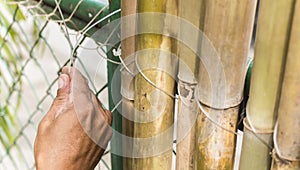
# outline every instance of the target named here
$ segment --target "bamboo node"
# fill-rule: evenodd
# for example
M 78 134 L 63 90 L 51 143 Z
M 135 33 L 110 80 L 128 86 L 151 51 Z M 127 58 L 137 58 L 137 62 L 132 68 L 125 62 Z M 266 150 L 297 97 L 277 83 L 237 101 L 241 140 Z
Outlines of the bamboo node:
M 244 123 L 246 125 L 248 126 L 248 129 L 255 133 L 260 134 L 266 134 L 270 133 L 269 134 L 274 132 L 274 130 L 272 129 L 258 129 L 253 126 L 250 115 L 251 115 L 249 109 L 249 105 L 247 104 L 246 108 L 247 120 L 246 124 Z
M 274 128 L 274 133 L 273 137 L 274 145 L 274 151 L 275 151 L 277 156 L 281 159 L 283 159 L 289 161 L 300 161 L 300 157 L 298 156 L 294 156 L 294 157 L 291 155 L 282 154 L 279 148 L 279 146 L 277 142 L 278 125 L 278 121 L 277 121 Z
M 201 111 L 206 117 L 208 120 L 222 129 L 226 131 L 235 135 L 241 135 L 236 132 L 226 128 L 227 127 L 224 127 L 210 116 L 210 115 L 203 107 L 199 100 L 196 98 L 196 102 L 198 106 Z M 197 89 L 195 92 L 195 96 L 197 96 Z M 221 110 L 226 110 L 224 109 L 218 109 Z

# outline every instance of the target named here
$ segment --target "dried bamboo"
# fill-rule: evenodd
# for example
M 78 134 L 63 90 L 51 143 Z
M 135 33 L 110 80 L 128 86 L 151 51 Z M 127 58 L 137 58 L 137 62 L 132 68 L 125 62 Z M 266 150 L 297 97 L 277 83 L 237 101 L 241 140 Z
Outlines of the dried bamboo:
M 131 73 L 134 73 L 134 64 L 130 63 L 131 59 L 130 58 L 128 62 L 128 57 L 132 57 L 136 50 L 136 40 L 135 36 L 133 37 L 129 37 L 127 36 L 136 31 L 136 26 L 135 19 L 132 15 L 136 13 L 137 7 L 137 0 L 121 0 L 121 14 L 122 18 L 121 23 L 121 34 L 122 40 L 121 44 L 122 48 L 122 59 L 125 60 L 127 67 Z M 126 68 L 122 68 L 122 78 L 121 76 L 122 82 L 121 86 L 122 102 L 122 111 L 123 115 L 122 122 L 122 134 L 129 137 L 133 137 L 133 133 L 134 123 L 132 119 L 134 115 L 134 79 L 131 75 Z M 130 140 L 122 140 L 123 146 L 123 170 L 131 170 L 132 168 L 133 155 L 130 154 L 133 144 Z
M 214 114 L 216 122 L 223 128 L 221 128 L 215 124 L 210 120 L 201 112 L 197 120 L 197 127 L 196 142 L 197 146 L 196 151 L 196 160 L 195 165 L 196 169 L 201 170 L 219 169 L 226 170 L 233 170 L 233 164 L 235 148 L 236 139 L 234 133 L 226 131 L 225 129 L 235 131 L 237 123 L 237 118 L 238 118 L 237 114 L 239 110 L 239 106 L 227 109 L 222 112 L 220 110 L 216 110 L 203 106 L 204 110 L 208 112 L 210 109 L 210 114 Z
M 271 170 L 299 170 L 300 165 L 300 161 L 291 161 L 283 160 L 277 156 L 275 152 L 274 154 L 273 152 L 272 159 L 273 157 Z
M 293 170 L 300 169 L 300 107 L 299 103 L 300 103 L 300 61 L 300 29 L 300 1 L 295 1 L 294 13 L 289 44 L 285 69 L 279 107 L 278 112 L 278 124 L 276 127 L 274 134 L 274 145 L 276 156 L 273 162 L 272 169 L 275 170 L 287 170 L 285 169 Z
M 180 97 L 184 99 L 179 99 L 178 104 L 177 134 L 176 157 L 176 169 L 181 170 L 190 169 L 194 169 L 194 165 L 195 143 L 195 119 L 191 119 L 196 116 L 198 111 L 197 105 L 194 98 L 189 98 L 194 96 L 195 85 L 186 83 L 183 83 L 179 81 L 178 83 L 178 87 L 182 90 L 187 90 L 187 96 L 182 97 Z
M 203 108 L 197 120 L 196 147 L 196 169 L 233 169 L 233 164 L 235 148 L 235 142 L 236 138 L 235 134 L 238 115 L 239 105 L 241 103 L 245 77 L 247 69 L 247 57 L 250 46 L 252 32 L 255 13 L 256 0 L 205 0 L 205 14 L 203 31 L 214 47 L 222 63 L 222 67 L 209 61 L 204 64 L 205 60 L 201 60 L 199 72 L 199 96 L 200 106 Z M 211 57 L 209 46 L 205 45 L 205 40 L 203 38 L 201 48 L 201 57 Z M 224 72 L 226 80 L 225 86 L 219 77 L 222 72 L 222 68 Z M 204 114 L 207 109 L 209 116 L 214 119 L 215 124 Z M 211 78 L 206 69 L 210 69 Z M 213 100 L 214 98 L 218 101 Z
M 195 122 L 198 111 L 197 104 L 195 101 L 194 91 L 197 83 L 196 79 L 199 65 L 199 59 L 195 52 L 194 52 L 184 44 L 179 42 L 178 47 L 179 64 L 178 83 L 178 89 L 180 98 L 178 100 L 178 109 L 177 128 L 176 163 L 176 169 L 181 170 L 194 169 L 195 137 Z M 198 28 L 200 27 L 201 13 L 201 0 L 178 0 L 178 16 L 182 19 L 186 20 Z M 192 30 L 187 30 L 187 25 L 182 25 L 180 29 L 179 38 L 177 39 L 182 39 L 181 36 L 186 36 L 186 33 L 192 33 Z M 196 34 L 191 35 L 197 38 L 200 35 Z M 198 41 L 195 42 L 197 45 Z
M 287 40 L 289 32 L 291 13 L 293 6 L 293 0 L 279 0 L 275 1 L 269 0 L 265 0 L 260 2 L 260 11 L 258 21 L 258 30 L 256 44 L 255 48 L 254 63 L 251 81 L 249 100 L 247 108 L 247 120 L 244 121 L 244 136 L 240 164 L 240 169 L 243 170 L 253 170 L 251 169 L 264 170 L 270 168 L 270 154 L 272 146 L 272 134 L 275 122 L 278 96 L 281 84 L 282 70 L 282 66 L 285 59 L 287 47 Z
M 158 68 L 164 65 L 166 70 L 171 69 L 174 67 L 171 56 L 172 42 L 171 38 L 162 35 L 146 33 L 138 36 L 138 50 L 148 50 L 145 52 L 139 53 L 137 57 L 138 61 L 136 61 L 141 69 L 135 79 L 135 98 L 134 103 L 135 109 L 135 117 L 140 118 L 144 116 L 143 120 L 147 120 L 154 116 L 158 116 L 157 118 L 149 122 L 134 122 L 134 138 L 150 138 L 150 142 L 134 142 L 134 152 L 147 155 L 146 157 L 138 158 L 134 160 L 132 167 L 133 170 L 147 169 L 164 170 L 171 169 L 172 163 L 172 134 L 170 134 L 163 140 L 157 140 L 156 136 L 171 128 L 171 133 L 172 129 L 174 113 L 174 98 L 171 96 L 174 95 L 174 85 L 175 87 L 174 75 L 169 74 L 173 71 L 166 72 Z M 154 0 L 150 1 L 146 0 L 138 0 L 138 12 L 142 13 L 145 12 L 176 13 L 177 8 L 175 0 Z M 153 15 L 147 15 L 147 17 L 139 18 L 138 28 L 140 32 L 141 30 L 159 26 L 164 27 L 164 20 Z M 171 149 L 165 152 L 157 153 L 157 149 L 161 145 Z M 156 153 L 156 154 L 149 157 L 148 153 Z M 141 112 L 146 112 L 146 114 L 142 114 Z

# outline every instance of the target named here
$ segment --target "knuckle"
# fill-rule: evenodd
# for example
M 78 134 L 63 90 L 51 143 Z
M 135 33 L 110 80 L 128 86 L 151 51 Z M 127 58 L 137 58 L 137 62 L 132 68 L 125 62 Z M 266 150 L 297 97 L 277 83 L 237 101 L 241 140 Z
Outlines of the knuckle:
M 105 110 L 105 119 L 108 124 L 109 122 L 109 125 L 112 125 L 112 115 L 110 111 L 109 110 Z
M 61 104 L 65 102 L 67 97 L 65 94 L 61 94 L 63 95 L 58 95 L 55 99 L 53 103 L 53 105 L 56 105 Z
M 60 89 L 57 91 L 57 94 L 56 99 L 61 99 L 59 100 L 65 99 L 68 95 L 68 94 L 64 92 Z

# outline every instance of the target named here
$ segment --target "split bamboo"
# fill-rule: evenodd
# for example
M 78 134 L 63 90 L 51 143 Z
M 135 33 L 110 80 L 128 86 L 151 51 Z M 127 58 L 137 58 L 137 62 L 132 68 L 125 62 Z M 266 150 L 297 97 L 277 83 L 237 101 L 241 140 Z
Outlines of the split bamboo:
M 158 115 L 156 119 L 150 122 L 143 123 L 135 122 L 134 125 L 134 138 L 154 139 L 149 143 L 134 142 L 134 151 L 140 154 L 157 153 L 154 155 L 135 159 L 131 169 L 135 170 L 146 169 L 164 170 L 171 169 L 172 165 L 172 135 L 168 136 L 165 141 L 155 140 L 154 138 L 158 135 L 172 128 L 174 115 L 174 98 L 171 96 L 174 95 L 174 85 L 175 87 L 174 75 L 170 75 L 171 71 L 167 72 L 157 69 L 161 66 L 165 66 L 165 69 L 173 69 L 171 56 L 167 57 L 168 53 L 172 53 L 172 41 L 170 37 L 156 34 L 147 33 L 138 36 L 138 51 L 147 50 L 147 52 L 140 53 L 137 57 L 138 61 L 136 61 L 144 74 L 142 76 L 141 71 L 135 78 L 135 97 L 134 101 L 135 111 L 135 116 L 138 117 L 145 116 L 143 120 L 148 120 L 148 118 Z M 138 0 L 138 13 L 149 12 L 170 13 L 176 15 L 177 11 L 176 2 L 175 0 Z M 164 27 L 164 20 L 160 18 L 156 18 L 155 15 L 146 15 L 148 16 L 138 20 L 138 27 L 139 31 L 159 26 Z M 160 144 L 171 148 L 166 152 L 156 153 Z M 141 116 L 140 112 L 147 112 Z
M 261 170 L 270 169 L 272 142 L 272 136 L 275 123 L 278 104 L 278 98 L 280 91 L 282 76 L 282 67 L 285 60 L 288 36 L 290 27 L 291 14 L 293 7 L 294 0 L 279 0 L 275 1 L 269 0 L 263 0 L 260 4 L 260 8 L 258 20 L 258 27 L 257 38 L 255 48 L 254 63 L 251 81 L 250 92 L 247 110 L 247 116 L 244 122 L 244 134 L 240 164 L 240 170 L 250 170 L 254 169 Z
M 245 77 L 247 69 L 247 58 L 250 47 L 251 38 L 255 13 L 256 0 L 204 0 L 205 12 L 203 31 L 212 45 L 216 50 L 217 57 L 221 60 L 222 64 L 221 66 L 216 63 L 212 63 L 213 57 L 210 52 L 212 47 L 207 46 L 205 36 L 201 43 L 201 57 L 212 59 L 204 64 L 205 60 L 201 60 L 199 72 L 199 92 L 198 96 L 200 108 L 202 107 L 201 112 L 197 120 L 196 145 L 196 160 L 195 167 L 200 170 L 205 169 L 222 169 L 229 170 L 233 169 L 233 163 L 235 150 L 236 134 L 235 136 L 239 107 L 242 100 Z M 218 79 L 223 70 L 226 77 L 224 87 L 222 83 L 222 79 Z M 214 97 L 220 101 L 215 101 L 210 97 Z M 207 73 L 209 68 L 210 76 Z M 212 123 L 211 117 L 214 121 Z M 206 116 L 208 114 L 210 118 Z
M 184 44 L 179 41 L 178 46 L 179 65 L 178 78 L 178 87 L 177 87 L 179 94 L 178 105 L 177 128 L 176 163 L 176 169 L 181 170 L 194 169 L 195 139 L 195 128 L 196 118 L 199 110 L 196 103 L 194 94 L 197 83 L 197 75 L 199 64 L 199 59 L 196 53 L 198 51 L 193 51 L 188 47 Z M 178 0 L 178 16 L 182 19 L 186 20 L 192 25 L 197 28 L 201 27 L 200 26 L 201 14 L 201 0 Z M 180 26 L 180 32 L 177 39 L 182 39 L 181 36 L 190 36 L 194 38 L 195 45 L 199 44 L 198 43 L 198 29 L 192 30 L 188 30 L 185 28 L 191 28 L 184 25 Z M 188 24 L 186 23 L 180 23 L 182 24 Z
M 273 170 L 299 170 L 300 168 L 300 105 L 299 106 L 300 100 L 300 48 L 299 50 L 300 44 L 300 1 L 295 1 L 295 3 L 293 19 L 287 55 L 287 59 L 285 67 L 285 71 L 283 81 L 282 90 L 280 98 L 280 102 L 278 112 L 278 118 L 277 122 L 278 124 L 274 132 L 274 147 L 275 152 L 272 167 Z

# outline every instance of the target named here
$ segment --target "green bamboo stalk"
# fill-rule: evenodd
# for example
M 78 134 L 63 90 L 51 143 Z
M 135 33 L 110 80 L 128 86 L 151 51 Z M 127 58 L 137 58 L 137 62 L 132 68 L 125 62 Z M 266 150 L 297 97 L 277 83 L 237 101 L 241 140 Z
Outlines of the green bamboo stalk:
M 192 169 L 194 168 L 195 138 L 195 118 L 198 112 L 198 108 L 194 96 L 195 92 L 195 88 L 197 83 L 196 79 L 199 65 L 199 59 L 195 52 L 194 52 L 184 44 L 179 42 L 178 45 L 179 67 L 178 80 L 179 78 L 178 86 L 179 92 L 178 107 L 177 130 L 177 136 L 176 159 L 176 169 L 181 170 Z M 178 15 L 180 19 L 184 19 L 188 21 L 196 27 L 200 27 L 201 13 L 202 1 L 196 0 L 178 0 Z M 185 36 L 187 32 L 191 33 L 191 30 L 186 30 L 186 25 L 182 25 L 178 37 Z M 200 35 L 196 34 L 191 35 L 197 38 Z
M 167 57 L 163 57 L 158 50 L 161 50 L 170 53 L 172 48 L 172 42 L 171 38 L 162 35 L 154 34 L 143 34 L 138 36 L 138 50 L 148 50 L 150 51 L 140 53 L 138 56 L 138 64 L 144 74 L 149 80 L 146 80 L 140 72 L 135 78 L 135 110 L 136 108 L 135 116 L 138 117 L 142 116 L 140 112 L 147 112 L 144 120 L 159 114 L 159 116 L 153 121 L 144 123 L 134 122 L 134 138 L 150 138 L 160 134 L 173 126 L 174 108 L 174 99 L 167 94 L 174 94 L 174 89 L 175 83 L 173 75 L 170 75 L 171 71 L 167 73 L 158 68 L 163 65 L 167 67 L 166 69 L 172 69 L 172 61 L 171 56 Z M 156 152 L 156 148 L 162 145 L 169 147 L 168 151 L 154 155 L 151 157 L 136 158 L 132 167 L 133 170 L 138 170 L 142 169 L 149 170 L 164 170 L 171 169 L 172 163 L 172 134 L 166 137 L 166 141 L 155 140 L 151 143 L 134 143 L 134 151 L 141 154 L 154 153 Z M 174 0 L 155 0 L 151 1 L 145 0 L 138 0 L 138 12 L 142 13 L 145 12 L 173 13 L 177 10 L 176 3 Z M 139 31 L 159 26 L 164 27 L 164 20 L 155 17 L 155 15 L 148 15 L 142 19 L 139 19 L 138 27 Z M 149 81 L 150 79 L 157 87 L 154 87 Z M 150 69 L 143 70 L 143 68 L 148 68 Z
M 115 64 L 108 61 L 107 64 L 108 81 L 109 99 L 109 109 L 112 110 L 115 106 L 115 105 L 114 101 L 118 101 L 121 100 L 121 94 L 119 93 L 113 97 L 117 97 L 116 98 L 112 99 L 112 91 L 114 91 L 114 94 L 121 91 L 121 86 L 120 88 L 121 81 L 120 70 L 118 69 L 118 65 Z M 119 133 L 122 133 L 122 116 L 118 111 L 121 109 L 117 109 L 112 113 L 113 119 L 112 124 L 112 128 Z M 113 153 L 111 153 L 111 160 L 112 170 L 122 170 L 123 168 L 123 160 L 122 156 L 117 155 Z M 109 2 L 109 11 L 110 13 L 120 9 L 121 4 L 120 0 L 112 0 L 110 1 Z M 111 146 L 111 150 L 114 151 L 116 147 L 119 150 L 121 145 L 122 147 L 122 140 L 115 138 L 114 137 L 115 133 L 114 131 L 110 145 Z M 113 50 L 118 48 L 118 47 L 120 43 L 117 44 L 111 44 L 115 46 L 114 47 L 110 49 L 107 53 L 108 58 L 114 61 L 118 61 L 119 63 L 119 58 L 113 54 Z M 110 22 L 120 18 L 121 15 L 122 14 L 118 13 L 110 17 Z M 112 34 L 111 40 L 118 39 L 118 32 L 116 32 Z M 112 84 L 112 80 L 113 76 L 117 76 L 118 78 L 118 83 L 116 83 Z
M 134 19 L 130 20 L 124 18 L 131 18 L 131 16 L 137 12 L 137 0 L 121 0 L 121 6 L 122 10 L 121 13 L 122 17 L 121 34 L 122 40 L 121 44 L 122 48 L 122 58 L 131 72 L 134 72 L 135 65 L 133 63 L 129 64 L 131 60 L 129 58 L 129 63 L 127 61 L 128 57 L 132 58 L 136 50 L 136 37 L 131 37 L 125 38 L 129 32 L 136 32 L 136 24 Z M 128 115 L 131 119 L 134 115 L 134 79 L 130 73 L 124 67 L 122 70 L 122 75 L 121 79 L 122 79 L 121 89 L 127 91 L 127 93 L 123 93 L 121 90 L 122 96 L 122 109 L 123 115 Z M 133 144 L 129 141 L 123 141 L 123 155 L 124 153 L 123 162 L 123 170 L 131 170 L 133 161 L 133 155 L 130 154 Z M 123 135 L 125 135 L 129 137 L 133 137 L 134 121 L 130 120 L 123 116 L 122 121 L 122 127 L 123 125 L 122 131 Z
M 295 5 L 290 37 L 284 76 L 280 101 L 278 112 L 278 125 L 275 130 L 274 135 L 275 157 L 273 160 L 272 169 L 275 170 L 299 170 L 300 168 L 300 111 L 299 113 L 300 108 L 299 104 L 300 100 L 300 77 L 299 73 L 300 69 L 300 48 L 299 50 L 300 42 L 300 1 L 295 1 Z
M 220 72 L 220 68 L 213 65 L 209 68 L 205 67 L 203 61 L 200 62 L 199 77 L 199 96 L 200 106 L 202 107 L 201 112 L 197 120 L 196 141 L 196 159 L 195 168 L 200 170 L 205 169 L 233 169 L 233 163 L 234 157 L 236 136 L 235 134 L 239 108 L 241 102 L 243 97 L 243 92 L 245 77 L 247 69 L 247 58 L 249 50 L 255 13 L 256 0 L 204 0 L 205 12 L 203 31 L 214 47 L 222 63 L 226 80 L 226 89 L 222 86 L 221 79 L 209 77 L 206 69 L 210 69 L 211 75 L 218 75 Z M 204 38 L 201 48 L 203 56 L 211 55 L 205 44 Z M 221 100 L 226 99 L 223 101 L 211 101 L 211 94 Z M 212 119 L 216 122 L 214 123 L 206 117 L 208 113 Z M 212 89 L 214 84 L 217 89 Z M 226 96 L 221 96 L 223 91 Z M 224 107 L 220 104 L 224 101 Z
M 272 134 L 275 122 L 276 115 L 277 101 L 281 84 L 282 70 L 282 66 L 284 62 L 286 54 L 291 16 L 294 0 L 280 0 L 276 1 L 268 0 L 262 0 L 260 6 L 260 11 L 258 21 L 258 30 L 255 51 L 253 71 L 251 81 L 250 93 L 247 111 L 247 120 L 244 121 L 245 128 L 240 164 L 240 170 L 251 170 L 253 169 L 262 170 L 270 168 L 271 158 L 270 154 L 272 147 Z

